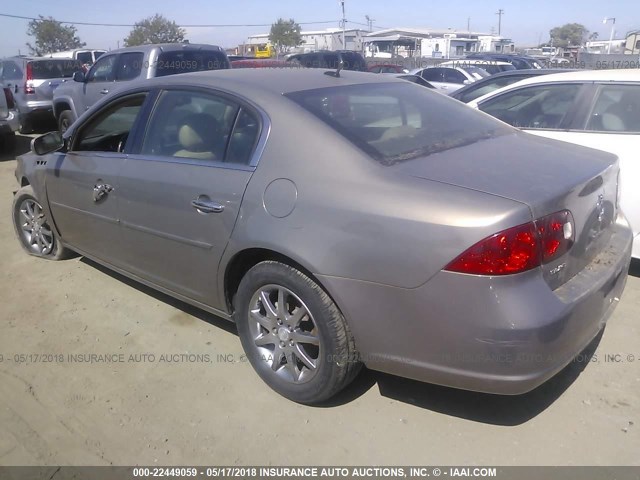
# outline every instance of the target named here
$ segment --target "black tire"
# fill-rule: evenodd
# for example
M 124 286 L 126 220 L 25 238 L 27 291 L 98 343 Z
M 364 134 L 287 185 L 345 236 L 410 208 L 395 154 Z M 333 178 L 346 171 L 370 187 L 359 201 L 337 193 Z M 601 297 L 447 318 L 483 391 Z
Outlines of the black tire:
M 304 404 L 318 404 L 332 397 L 348 385 L 356 376 L 362 367 L 353 337 L 343 316 L 329 295 L 316 283 L 305 274 L 283 263 L 272 261 L 264 261 L 251 268 L 242 279 L 234 299 L 234 317 L 242 344 L 248 359 L 260 377 L 274 390 L 288 399 Z M 260 292 L 269 291 L 274 288 L 277 295 L 280 290 L 288 292 L 283 303 L 287 311 L 284 324 L 276 325 L 272 332 L 254 317 L 250 317 L 250 310 L 257 312 L 265 307 L 260 299 Z M 291 350 L 278 354 L 278 362 L 275 368 L 264 355 L 271 349 L 271 344 L 256 346 L 256 338 L 266 338 L 280 340 L 280 348 Z M 286 330 L 288 322 L 300 311 L 307 311 L 297 328 Z M 300 334 L 308 335 L 318 341 L 317 347 L 304 340 L 296 342 Z M 314 368 L 307 367 L 300 355 L 301 351 L 315 364 Z M 278 301 L 270 305 L 279 312 Z M 297 368 L 300 373 L 298 379 L 294 380 Z M 274 358 L 277 345 L 273 343 Z M 263 321 L 269 321 L 266 316 L 262 316 Z M 274 333 L 284 328 L 286 332 Z M 278 314 L 278 323 L 282 316 Z
M 75 117 L 70 110 L 66 110 L 61 112 L 58 120 L 58 128 L 60 133 L 64 133 L 73 123 L 75 121 Z
M 10 153 L 14 152 L 16 145 L 16 137 L 15 132 L 11 132 L 4 135 L 0 138 L 0 142 L 2 146 L 1 151 L 5 153 Z
M 21 134 L 28 134 L 33 133 L 34 129 L 33 122 L 32 118 L 29 116 L 21 116 L 20 119 L 21 124 L 20 131 Z
M 55 232 L 48 222 L 43 210 L 34 194 L 32 187 L 30 185 L 21 188 L 14 196 L 12 208 L 12 215 L 14 227 L 19 242 L 23 249 L 31 255 L 51 260 L 62 260 L 73 256 L 73 252 L 61 245 Z M 26 209 L 27 204 L 33 206 L 34 201 L 41 213 L 33 216 L 38 218 L 37 222 L 37 226 L 46 240 L 46 245 L 43 243 L 42 249 L 40 243 L 33 243 L 28 240 L 34 237 L 33 228 L 30 233 L 23 228 L 29 221 L 28 217 L 21 211 Z

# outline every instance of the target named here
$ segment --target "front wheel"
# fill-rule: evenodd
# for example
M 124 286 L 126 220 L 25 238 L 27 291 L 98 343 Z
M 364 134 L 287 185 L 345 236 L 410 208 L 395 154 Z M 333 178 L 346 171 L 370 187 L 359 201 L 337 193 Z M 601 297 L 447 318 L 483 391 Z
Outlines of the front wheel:
M 13 218 L 14 228 L 21 245 L 26 252 L 32 255 L 52 260 L 60 260 L 68 257 L 73 253 L 61 245 L 47 218 L 41 205 L 36 198 L 31 186 L 24 186 L 15 194 L 13 202 Z
M 306 275 L 293 267 L 274 261 L 264 261 L 249 270 L 240 283 L 234 302 L 236 308 L 234 315 L 242 345 L 251 364 L 261 378 L 278 393 L 296 402 L 307 404 L 316 404 L 324 401 L 335 395 L 354 379 L 361 367 L 354 340 L 343 316 L 333 301 L 321 287 Z
M 58 126 L 60 133 L 64 133 L 71 126 L 75 120 L 73 113 L 69 110 L 64 110 L 66 111 L 61 112 L 58 120 Z

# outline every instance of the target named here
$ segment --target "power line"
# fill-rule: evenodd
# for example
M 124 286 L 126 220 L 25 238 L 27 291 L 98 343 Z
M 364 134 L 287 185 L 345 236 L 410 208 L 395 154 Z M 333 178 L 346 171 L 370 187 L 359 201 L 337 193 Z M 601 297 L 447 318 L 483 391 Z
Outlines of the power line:
M 211 28 L 216 27 L 220 28 L 227 27 L 272 27 L 271 23 L 267 24 L 197 24 L 177 25 L 184 28 Z M 69 21 L 64 21 L 54 20 L 61 24 L 65 24 L 89 26 L 118 27 L 135 27 L 135 24 L 122 24 L 100 23 L 81 22 Z M 26 20 L 43 20 L 39 18 L 7 14 L 0 13 L 0 17 L 3 17 Z M 330 21 L 296 22 L 300 25 L 309 25 L 337 23 L 340 21 L 338 20 L 331 20 Z

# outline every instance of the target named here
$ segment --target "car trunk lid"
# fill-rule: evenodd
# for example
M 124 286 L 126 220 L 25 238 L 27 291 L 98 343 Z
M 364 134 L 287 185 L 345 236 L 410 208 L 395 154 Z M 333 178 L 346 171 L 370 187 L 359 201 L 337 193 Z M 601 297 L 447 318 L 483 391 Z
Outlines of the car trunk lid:
M 27 82 L 26 87 L 31 90 L 36 100 L 51 100 L 53 97 L 53 91 L 60 85 L 73 77 L 74 72 L 82 70 L 81 65 L 76 60 L 68 59 L 48 59 L 44 60 L 34 60 L 29 62 L 27 66 Z
M 397 164 L 393 168 L 399 172 L 412 176 L 467 188 L 525 203 L 530 208 L 533 219 L 539 219 L 547 215 L 564 210 L 569 210 L 573 216 L 575 243 L 568 253 L 543 267 L 544 277 L 552 288 L 560 286 L 589 264 L 602 250 L 609 240 L 617 214 L 618 162 L 616 157 L 600 151 L 520 133 L 504 135 Z

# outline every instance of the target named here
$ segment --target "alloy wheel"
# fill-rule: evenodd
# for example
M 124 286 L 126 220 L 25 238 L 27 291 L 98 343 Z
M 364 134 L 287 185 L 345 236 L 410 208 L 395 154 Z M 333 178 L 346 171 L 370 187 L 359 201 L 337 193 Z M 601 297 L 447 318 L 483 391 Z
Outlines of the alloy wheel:
M 54 247 L 54 236 L 52 231 L 46 220 L 44 213 L 40 204 L 35 200 L 31 198 L 26 198 L 19 206 L 20 230 L 23 241 L 28 248 L 35 253 L 44 256 L 52 252 Z

